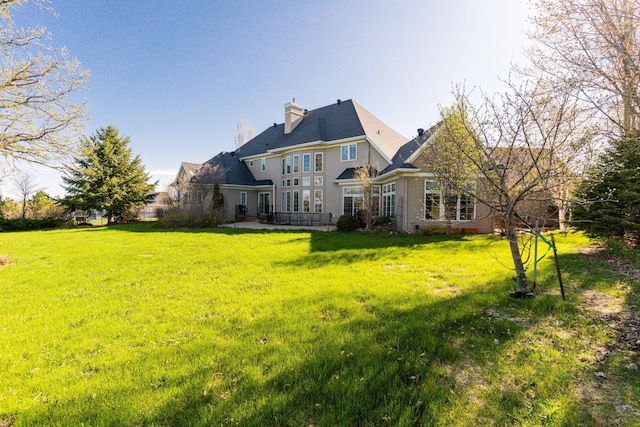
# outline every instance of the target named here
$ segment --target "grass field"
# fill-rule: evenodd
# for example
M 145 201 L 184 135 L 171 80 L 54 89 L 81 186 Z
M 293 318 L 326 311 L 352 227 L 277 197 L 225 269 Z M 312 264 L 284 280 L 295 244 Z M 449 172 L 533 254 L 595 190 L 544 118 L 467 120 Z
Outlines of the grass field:
M 0 426 L 63 425 L 144 425 L 167 426 L 208 425 L 274 426 L 545 425 L 629 425 L 640 422 L 640 363 L 633 334 L 637 311 L 638 271 L 601 255 L 578 254 L 575 249 L 590 245 L 580 234 L 557 236 L 568 300 L 561 301 L 551 256 L 542 261 L 537 298 L 530 300 L 511 300 L 513 273 L 499 263 L 510 264 L 506 242 L 494 236 L 417 237 L 311 232 L 264 232 L 234 229 L 187 231 L 159 231 L 148 224 L 0 234 L 0 255 L 12 262 L 0 267 Z

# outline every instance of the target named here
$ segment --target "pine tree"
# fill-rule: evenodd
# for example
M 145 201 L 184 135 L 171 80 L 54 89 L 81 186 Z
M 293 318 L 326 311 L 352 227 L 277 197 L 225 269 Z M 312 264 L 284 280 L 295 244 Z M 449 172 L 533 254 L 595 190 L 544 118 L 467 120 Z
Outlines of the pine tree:
M 581 185 L 578 191 L 578 198 L 584 201 L 573 209 L 573 225 L 582 230 L 592 237 L 611 239 L 620 243 L 636 248 L 640 247 L 640 134 L 635 134 L 614 142 L 609 150 L 604 153 L 598 165 Z
M 114 126 L 99 129 L 93 136 L 83 137 L 81 143 L 81 155 L 75 159 L 75 165 L 63 179 L 66 185 L 67 196 L 63 200 L 63 204 L 71 209 L 79 209 L 88 210 L 92 209 L 103 210 L 107 212 L 108 224 L 112 223 L 117 216 L 151 201 L 155 197 L 154 191 L 157 183 L 149 184 L 149 176 L 145 171 L 139 156 L 132 158 L 131 150 L 128 146 L 129 138 L 119 136 L 118 131 Z

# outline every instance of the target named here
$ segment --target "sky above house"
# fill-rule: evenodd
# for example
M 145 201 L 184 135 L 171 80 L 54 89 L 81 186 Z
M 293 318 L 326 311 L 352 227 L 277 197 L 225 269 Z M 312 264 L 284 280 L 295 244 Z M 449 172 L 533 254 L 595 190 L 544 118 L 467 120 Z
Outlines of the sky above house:
M 45 25 L 52 36 L 51 45 L 66 48 L 92 73 L 84 96 L 89 102 L 91 118 L 85 122 L 85 134 L 93 134 L 97 128 L 115 125 L 123 136 L 129 136 L 132 152 L 140 157 L 161 191 L 173 180 L 181 161 L 202 163 L 222 151 L 234 151 L 237 125 L 241 120 L 252 127 L 255 135 L 284 118 L 284 104 L 293 100 L 310 110 L 334 103 L 339 99 L 352 99 L 409 139 L 438 121 L 438 106 L 453 104 L 452 86 L 464 83 L 468 91 L 476 86 L 489 93 L 504 89 L 500 80 L 508 77 L 510 63 L 523 63 L 523 50 L 527 45 L 527 0 L 325 0 L 321 1 L 169 0 L 52 0 L 57 16 L 29 5 L 18 9 L 13 17 L 19 26 Z M 51 195 L 65 195 L 58 174 L 37 169 L 33 174 L 37 183 Z M 6 181 L 1 193 L 11 196 Z

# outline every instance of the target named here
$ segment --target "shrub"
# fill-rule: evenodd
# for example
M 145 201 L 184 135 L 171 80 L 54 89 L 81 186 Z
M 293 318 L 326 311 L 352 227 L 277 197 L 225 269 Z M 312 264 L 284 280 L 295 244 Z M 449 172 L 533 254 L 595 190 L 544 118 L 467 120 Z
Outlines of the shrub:
M 339 217 L 339 218 L 336 224 L 337 231 L 341 232 L 345 232 L 345 233 L 353 231 L 359 228 L 359 222 L 357 218 L 351 215 L 343 215 Z
M 447 230 L 446 226 L 437 225 L 433 224 L 429 224 L 431 225 L 427 225 L 420 230 L 419 234 L 423 235 L 424 236 L 445 235 L 447 234 Z
M 66 222 L 59 218 L 26 219 L 22 218 L 10 219 L 0 218 L 0 231 L 19 231 L 34 230 L 56 228 L 63 226 Z

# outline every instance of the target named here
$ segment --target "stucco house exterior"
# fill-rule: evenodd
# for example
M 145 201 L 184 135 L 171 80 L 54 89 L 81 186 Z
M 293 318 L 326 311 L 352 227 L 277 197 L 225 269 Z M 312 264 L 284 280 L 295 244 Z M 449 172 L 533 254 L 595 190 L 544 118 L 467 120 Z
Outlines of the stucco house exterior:
M 362 188 L 355 176 L 356 169 L 369 164 L 375 172 L 374 185 L 375 214 L 392 217 L 395 228 L 404 231 L 413 231 L 431 224 L 442 225 L 444 217 L 444 204 L 433 175 L 424 167 L 422 149 L 434 132 L 434 128 L 424 131 L 419 128 L 417 137 L 409 139 L 399 134 L 353 100 L 339 101 L 314 110 L 307 110 L 294 102 L 284 105 L 284 122 L 274 124 L 233 152 L 222 152 L 202 164 L 182 163 L 174 183 L 188 182 L 190 190 L 182 199 L 184 203 L 208 204 L 214 184 L 218 184 L 225 201 L 225 216 L 228 220 L 266 218 L 279 222 L 315 225 L 334 223 L 341 214 L 355 214 L 362 206 Z M 467 196 L 460 195 L 456 198 L 452 226 L 459 230 L 484 233 L 492 232 L 494 224 L 488 208 Z

